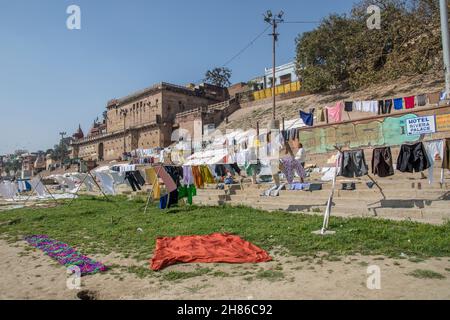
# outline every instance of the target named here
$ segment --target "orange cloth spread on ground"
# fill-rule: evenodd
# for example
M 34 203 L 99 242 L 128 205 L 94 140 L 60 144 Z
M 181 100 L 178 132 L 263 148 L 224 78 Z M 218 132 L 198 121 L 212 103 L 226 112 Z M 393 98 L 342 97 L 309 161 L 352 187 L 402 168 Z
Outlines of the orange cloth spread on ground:
M 225 263 L 247 263 L 266 262 L 272 259 L 266 251 L 235 235 L 216 233 L 208 235 L 198 235 L 188 236 L 166 237 L 158 238 L 156 242 L 156 249 L 153 257 L 151 261 L 151 269 L 155 270 L 159 270 L 170 265 L 181 262 L 187 263 L 191 262 L 204 263 L 224 262 Z

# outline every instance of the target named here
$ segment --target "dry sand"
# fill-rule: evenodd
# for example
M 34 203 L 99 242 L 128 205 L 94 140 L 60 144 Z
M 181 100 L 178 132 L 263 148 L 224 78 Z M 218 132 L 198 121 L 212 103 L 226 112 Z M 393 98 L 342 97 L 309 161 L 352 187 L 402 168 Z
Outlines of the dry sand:
M 394 259 L 370 256 L 348 256 L 339 261 L 321 260 L 320 256 L 308 259 L 271 253 L 275 260 L 269 263 L 232 265 L 228 264 L 182 264 L 169 267 L 159 273 L 158 277 L 153 276 L 142 279 L 117 267 L 108 272 L 82 277 L 82 290 L 92 290 L 97 292 L 99 299 L 289 299 L 450 299 L 450 258 L 431 259 L 420 262 L 412 262 L 405 259 Z M 69 290 L 66 286 L 67 276 L 65 268 L 24 242 L 10 244 L 0 239 L 0 299 L 77 299 L 77 290 Z M 171 271 L 192 271 L 199 267 L 207 267 L 217 271 L 227 272 L 226 277 L 209 274 L 178 281 L 163 280 L 161 276 Z M 381 290 L 369 290 L 366 285 L 368 276 L 367 265 L 379 265 L 381 272 Z M 148 267 L 148 263 L 138 263 L 131 259 L 123 259 L 113 254 L 106 256 L 93 256 L 108 265 L 117 264 L 124 267 L 132 265 L 136 265 Z M 444 275 L 446 279 L 419 279 L 407 274 L 416 269 L 432 270 Z M 284 277 L 280 279 L 255 278 L 260 269 L 282 272 Z

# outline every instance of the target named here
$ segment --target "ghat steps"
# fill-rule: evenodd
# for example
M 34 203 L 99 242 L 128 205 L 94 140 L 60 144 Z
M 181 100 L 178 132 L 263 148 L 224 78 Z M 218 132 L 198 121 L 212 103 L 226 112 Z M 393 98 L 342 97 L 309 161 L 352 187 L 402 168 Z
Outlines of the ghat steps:
M 370 217 L 397 220 L 408 220 L 436 224 L 445 223 L 450 217 L 450 177 L 447 170 L 447 177 L 442 185 L 439 183 L 440 171 L 437 167 L 434 173 L 434 183 L 430 185 L 427 179 L 423 179 L 420 173 L 408 174 L 396 172 L 394 176 L 387 178 L 374 178 L 382 191 L 376 186 L 369 188 L 366 183 L 371 181 L 368 177 L 364 177 L 351 179 L 338 177 L 333 200 L 332 216 L 351 217 Z M 270 183 L 253 184 L 249 183 L 236 184 L 228 187 L 224 190 L 217 190 L 213 185 L 197 190 L 197 196 L 193 198 L 196 205 L 226 205 L 238 206 L 242 205 L 269 211 L 275 211 L 280 210 L 295 213 L 302 213 L 323 215 L 331 189 L 331 182 L 323 182 L 321 191 L 281 190 L 279 196 L 274 197 L 260 196 L 262 192 L 274 185 Z M 356 190 L 340 190 L 341 182 L 355 182 Z M 318 178 L 317 174 L 313 174 L 306 182 L 321 182 Z

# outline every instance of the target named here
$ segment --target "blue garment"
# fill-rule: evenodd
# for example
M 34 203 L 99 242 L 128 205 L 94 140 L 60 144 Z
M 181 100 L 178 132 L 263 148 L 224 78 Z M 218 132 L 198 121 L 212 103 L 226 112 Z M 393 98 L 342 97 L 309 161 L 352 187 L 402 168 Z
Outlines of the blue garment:
M 307 113 L 300 110 L 300 117 L 307 126 L 313 126 L 313 122 L 314 116 L 313 118 L 313 113 Z
M 309 188 L 310 184 L 308 183 L 294 183 L 290 184 L 290 190 L 302 190 L 308 188 Z
M 166 209 L 168 205 L 168 194 L 166 194 L 160 198 L 159 209 Z
M 395 110 L 399 110 L 403 109 L 403 99 L 401 98 L 398 98 L 394 99 L 394 108 Z

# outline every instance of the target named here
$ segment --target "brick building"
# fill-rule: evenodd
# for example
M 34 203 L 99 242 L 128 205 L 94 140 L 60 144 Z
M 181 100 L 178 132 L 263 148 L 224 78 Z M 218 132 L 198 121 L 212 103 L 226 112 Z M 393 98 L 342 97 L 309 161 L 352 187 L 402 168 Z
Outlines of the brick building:
M 72 158 L 81 158 L 87 160 L 112 160 L 119 159 L 124 152 L 128 152 L 140 148 L 144 149 L 169 146 L 173 142 L 171 138 L 173 130 L 179 127 L 176 121 L 178 113 L 182 113 L 226 101 L 229 97 L 227 89 L 207 84 L 186 87 L 165 83 L 160 83 L 119 99 L 110 100 L 107 104 L 105 121 L 101 122 L 96 121 L 86 137 L 75 138 L 72 144 Z

